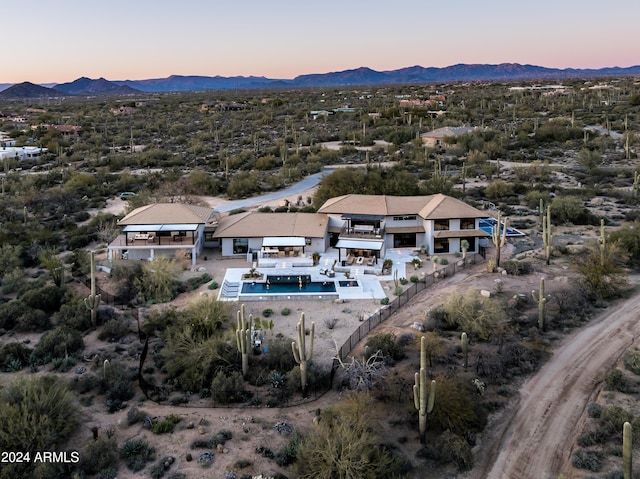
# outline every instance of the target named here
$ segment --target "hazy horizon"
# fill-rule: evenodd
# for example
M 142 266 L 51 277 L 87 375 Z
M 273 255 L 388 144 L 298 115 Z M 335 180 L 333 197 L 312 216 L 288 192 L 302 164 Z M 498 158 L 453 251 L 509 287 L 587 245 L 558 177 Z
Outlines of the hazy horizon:
M 459 64 L 487 64 L 518 63 L 553 68 L 587 68 L 628 67 L 640 64 L 636 47 L 640 42 L 640 31 L 635 24 L 640 12 L 640 1 L 613 0 L 606 5 L 607 18 L 600 2 L 589 0 L 560 3 L 541 0 L 533 6 L 519 6 L 505 0 L 491 0 L 482 3 L 466 0 L 437 5 L 418 0 L 399 0 L 394 3 L 357 0 L 347 1 L 327 0 L 321 5 L 310 5 L 290 0 L 259 1 L 255 0 L 218 5 L 202 0 L 148 0 L 99 2 L 75 0 L 53 3 L 46 0 L 31 0 L 27 17 L 23 7 L 15 3 L 3 5 L 3 36 L 17 40 L 8 51 L 0 76 L 0 83 L 15 84 L 27 81 L 42 84 L 67 83 L 84 76 L 115 81 L 163 78 L 173 75 L 224 76 L 251 76 L 290 80 L 299 75 L 334 72 L 364 67 L 385 71 L 419 65 L 425 67 L 443 67 Z

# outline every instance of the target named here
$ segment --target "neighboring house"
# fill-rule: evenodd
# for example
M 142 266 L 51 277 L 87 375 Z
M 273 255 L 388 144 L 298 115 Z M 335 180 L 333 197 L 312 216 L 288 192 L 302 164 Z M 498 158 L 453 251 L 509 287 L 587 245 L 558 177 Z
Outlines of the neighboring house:
M 447 146 L 451 146 L 448 142 L 448 138 L 454 138 L 473 131 L 476 127 L 443 127 L 432 131 L 421 134 L 422 142 L 426 147 L 437 148 L 446 148 Z
M 203 250 L 205 238 L 205 229 L 213 227 L 216 215 L 212 208 L 199 206 L 175 203 L 163 203 L 147 205 L 136 209 L 124 217 L 118 224 L 122 228 L 122 232 L 108 247 L 108 259 L 151 260 L 157 256 L 169 257 L 173 258 L 183 255 L 191 258 L 192 265 L 196 265 L 196 258 Z
M 383 257 L 388 248 L 424 248 L 431 255 L 455 253 L 461 251 L 460 242 L 465 238 L 469 243 L 468 252 L 479 252 L 480 239 L 488 237 L 487 233 L 479 228 L 479 219 L 487 217 L 487 213 L 477 209 L 457 199 L 441 194 L 426 196 L 347 195 L 327 200 L 317 212 L 329 215 L 329 225 L 330 245 L 340 249 L 340 257 L 367 257 L 376 260 Z
M 4 146 L 0 148 L 0 160 L 8 159 L 27 160 L 34 160 L 36 161 L 41 159 L 41 155 L 48 152 L 47 148 L 42 148 L 33 146 L 15 147 Z
M 328 220 L 327 215 L 314 213 L 269 213 L 248 212 L 223 217 L 211 237 L 220 241 L 221 253 L 223 257 L 246 256 L 249 261 L 260 261 L 261 266 L 273 265 L 284 262 L 302 265 L 310 262 L 312 254 L 316 252 L 324 252 L 329 247 Z

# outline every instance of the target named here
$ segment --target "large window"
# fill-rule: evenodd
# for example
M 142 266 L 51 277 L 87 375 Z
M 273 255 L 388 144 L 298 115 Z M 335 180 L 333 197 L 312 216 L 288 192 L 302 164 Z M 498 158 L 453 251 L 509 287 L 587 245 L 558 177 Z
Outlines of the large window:
M 434 254 L 442 254 L 449 253 L 449 239 L 447 238 L 435 238 L 434 241 Z
M 233 254 L 246 254 L 248 251 L 248 238 L 234 238 L 233 241 Z
M 463 218 L 461 219 L 460 220 L 460 229 L 463 230 L 475 229 L 475 219 L 473 218 Z
M 434 230 L 439 231 L 448 230 L 450 229 L 449 224 L 449 220 L 447 219 L 443 219 L 445 220 L 434 220 Z
M 394 248 L 412 247 L 416 247 L 416 233 L 396 233 L 393 235 L 394 239 L 393 240 Z

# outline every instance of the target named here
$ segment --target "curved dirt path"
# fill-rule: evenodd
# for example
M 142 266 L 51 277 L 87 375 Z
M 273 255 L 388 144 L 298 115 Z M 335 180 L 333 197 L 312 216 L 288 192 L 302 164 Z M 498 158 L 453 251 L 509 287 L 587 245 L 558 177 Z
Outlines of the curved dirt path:
M 553 355 L 537 374 L 526 381 L 520 390 L 519 400 L 507 409 L 499 419 L 500 424 L 481 445 L 482 454 L 476 467 L 466 477 L 470 479 L 555 479 L 568 468 L 573 440 L 579 432 L 579 423 L 589 403 L 595 399 L 606 371 L 613 368 L 624 352 L 635 340 L 640 331 L 640 323 L 637 318 L 640 305 L 640 292 L 628 299 L 615 304 L 602 313 L 587 326 L 564 339 L 554 350 Z

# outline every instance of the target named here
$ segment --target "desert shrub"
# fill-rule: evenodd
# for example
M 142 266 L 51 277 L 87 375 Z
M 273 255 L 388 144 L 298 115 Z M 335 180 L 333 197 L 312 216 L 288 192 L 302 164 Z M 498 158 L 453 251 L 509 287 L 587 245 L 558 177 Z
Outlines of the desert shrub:
M 328 371 L 324 370 L 314 361 L 310 360 L 307 366 L 307 382 L 308 390 L 311 391 L 317 390 L 324 387 L 329 388 L 328 379 L 329 381 L 330 376 Z M 301 375 L 299 367 L 295 367 L 286 374 L 287 383 L 291 388 L 295 388 L 296 391 L 301 391 Z
M 419 281 L 419 277 L 417 275 L 413 275 L 410 277 L 410 281 L 413 283 L 417 283 Z
M 246 396 L 243 377 L 240 372 L 235 371 L 228 374 L 224 372 L 219 372 L 213 379 L 211 384 L 212 398 L 217 402 L 224 404 L 243 401 Z
M 134 395 L 134 391 L 132 385 L 132 380 L 136 377 L 137 373 L 126 368 L 122 363 L 116 362 L 112 362 L 104 370 L 104 375 L 100 384 L 100 393 L 106 395 L 107 401 L 114 402 L 120 402 L 130 400 Z
M 605 376 L 605 389 L 618 391 L 624 393 L 630 392 L 630 383 L 628 379 L 623 372 L 618 369 L 614 369 L 607 372 Z
M 60 309 L 55 313 L 54 318 L 58 325 L 63 325 L 75 330 L 84 331 L 91 329 L 91 318 L 89 310 L 85 307 L 84 298 L 77 295 L 72 295 L 68 294 L 65 303 L 61 305 Z
M 624 355 L 624 362 L 625 368 L 637 375 L 640 375 L 640 351 L 636 346 L 627 350 Z
M 290 308 L 286 307 L 281 310 L 281 315 L 286 316 L 288 316 L 289 315 L 291 311 Z
M 441 464 L 454 464 L 460 470 L 468 470 L 473 467 L 474 459 L 470 446 L 464 438 L 449 431 L 445 431 L 439 436 L 437 440 L 429 443 L 426 448 L 423 454 L 427 457 L 432 459 Z
M 592 450 L 578 449 L 572 455 L 571 461 L 573 466 L 580 469 L 585 469 L 594 472 L 598 472 L 601 467 L 601 460 L 602 458 L 600 453 Z
M 61 380 L 51 375 L 45 375 L 36 377 L 22 378 L 13 381 L 4 386 L 0 391 L 0 451 L 30 451 L 33 455 L 36 451 L 59 450 L 60 446 L 77 427 L 77 407 L 74 403 L 72 394 Z
M 592 418 L 596 418 L 596 419 L 601 417 L 603 411 L 603 407 L 600 404 L 596 403 L 590 403 L 587 408 L 587 412 L 589 417 Z
M 368 357 L 380 350 L 386 359 L 387 358 L 396 361 L 403 359 L 406 355 L 403 347 L 399 345 L 394 334 L 390 333 L 378 333 L 373 336 L 366 342 L 366 346 L 368 349 L 367 357 Z
M 516 276 L 530 274 L 533 270 L 532 264 L 527 261 L 508 260 L 504 260 L 500 262 L 500 266 L 506 270 L 508 274 Z
M 297 463 L 298 477 L 302 479 L 315 479 L 319 477 L 355 477 L 363 479 L 370 479 L 395 476 L 399 463 L 387 449 L 380 446 L 375 420 L 372 413 L 375 409 L 371 398 L 364 394 L 350 396 L 338 405 L 324 410 L 322 419 L 313 433 L 301 440 L 297 450 Z
M 289 337 L 286 337 L 279 333 L 274 339 L 269 340 L 268 345 L 267 353 L 260 357 L 260 364 L 268 370 L 273 370 L 285 372 L 293 369 L 296 363 L 293 357 L 291 346 L 293 339 Z
M 129 324 L 129 320 L 125 317 L 121 317 L 107 322 L 101 327 L 98 337 L 100 340 L 104 340 L 115 341 L 124 337 L 130 332 Z
M 449 328 L 456 326 L 461 330 L 467 332 L 470 336 L 474 336 L 481 340 L 485 341 L 503 329 L 506 316 L 503 308 L 500 302 L 493 298 L 484 298 L 476 291 L 469 291 L 463 295 L 455 292 L 444 305 L 444 309 L 446 313 L 446 326 Z
M 211 290 L 215 290 L 219 287 L 219 283 L 215 281 L 213 281 L 209 284 L 208 289 Z
M 155 449 L 148 444 L 146 437 L 127 439 L 120 450 L 120 456 L 124 459 L 127 466 L 131 471 L 136 472 L 141 470 L 145 467 L 146 463 L 155 460 Z
M 296 461 L 301 439 L 300 435 L 296 432 L 294 432 L 291 437 L 290 441 L 277 452 L 274 457 L 277 465 L 281 467 L 286 467 L 292 464 Z
M 577 441 L 578 445 L 583 448 L 587 448 L 595 445 L 599 443 L 599 438 L 597 434 L 593 432 L 589 431 L 583 433 L 578 436 Z
M 620 431 L 622 431 L 624 422 L 632 422 L 632 416 L 624 409 L 618 406 L 609 406 L 604 408 L 601 415 L 598 420 L 598 433 L 599 433 L 608 438 L 613 437 L 620 434 Z
M 431 425 L 438 430 L 444 431 L 448 430 L 455 434 L 466 434 L 473 430 L 480 431 L 487 419 L 487 414 L 476 399 L 476 393 L 471 387 L 471 382 L 461 379 L 449 378 L 441 375 L 435 378 L 437 399 L 433 410 L 430 416 Z
M 273 314 L 273 310 L 269 308 L 262 310 L 262 315 L 266 318 L 272 315 Z
M 20 364 L 20 369 L 28 364 L 28 361 L 32 350 L 22 343 L 16 341 L 5 344 L 0 351 L 0 371 L 6 371 L 10 365 Z
M 389 299 L 388 297 L 385 297 L 381 299 L 380 302 L 381 305 L 388 305 L 390 300 Z
M 551 201 L 550 210 L 552 221 L 556 224 L 569 224 L 580 225 L 597 224 L 596 219 L 588 210 L 584 205 L 582 199 L 575 196 L 557 196 Z
M 41 310 L 50 315 L 59 310 L 61 306 L 64 295 L 64 289 L 53 285 L 49 285 L 38 288 L 31 289 L 22 294 L 19 298 L 24 304 L 28 304 L 32 308 Z
M 59 326 L 48 332 L 41 338 L 34 351 L 32 357 L 36 364 L 44 364 L 49 360 L 55 358 L 61 358 L 81 352 L 84 347 L 84 343 L 81 334 L 77 331 L 64 326 Z
M 127 424 L 132 425 L 143 421 L 148 415 L 146 412 L 139 410 L 137 406 L 132 406 L 127 412 Z
M 176 424 L 178 424 L 181 420 L 180 416 L 174 415 L 167 415 L 164 419 L 160 420 L 156 420 L 152 422 L 152 431 L 156 434 L 161 434 L 168 433 L 173 431 Z
M 119 457 L 117 444 L 114 438 L 98 438 L 97 440 L 88 442 L 85 448 L 81 452 L 80 457 L 79 468 L 87 475 L 92 475 L 97 474 L 101 471 L 106 470 L 115 465 L 116 469 Z
M 224 445 L 227 441 L 231 440 L 233 436 L 232 432 L 226 429 L 222 429 L 215 434 L 214 435 L 211 441 L 211 442 L 213 446 L 211 447 L 214 447 L 218 445 Z

